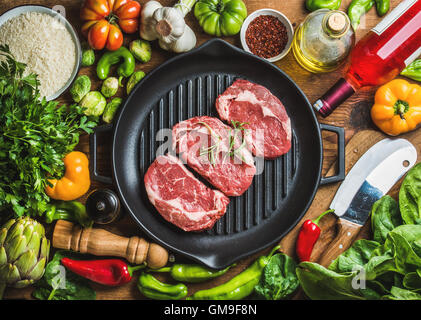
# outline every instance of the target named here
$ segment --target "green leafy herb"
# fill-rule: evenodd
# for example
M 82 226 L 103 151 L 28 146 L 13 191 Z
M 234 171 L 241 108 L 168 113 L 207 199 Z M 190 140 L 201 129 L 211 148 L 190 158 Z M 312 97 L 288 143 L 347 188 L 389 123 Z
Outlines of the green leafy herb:
M 374 240 L 380 243 L 384 243 L 388 233 L 396 227 L 402 224 L 402 220 L 401 216 L 399 212 L 398 203 L 390 196 L 386 195 L 374 203 L 371 212 L 371 226 L 373 234 L 373 240 Z
M 79 136 L 82 131 L 91 133 L 96 121 L 85 116 L 81 107 L 76 105 L 67 106 L 63 105 L 59 106 L 58 102 L 48 101 L 40 97 L 38 87 L 39 83 L 35 74 L 24 76 L 25 64 L 16 61 L 7 46 L 0 46 L 0 56 L 6 57 L 0 64 L 0 207 L 0 212 L 2 216 L 11 210 L 18 216 L 25 215 L 40 215 L 45 211 L 49 198 L 44 192 L 48 178 L 61 178 L 64 168 L 62 160 L 66 154 L 73 150 L 79 141 Z
M 47 264 L 43 278 L 38 282 L 36 284 L 36 288 L 33 292 L 34 297 L 41 300 L 96 300 L 96 293 L 89 285 L 87 280 L 64 268 L 60 262 L 62 258 L 67 257 L 74 259 L 82 259 L 87 257 L 76 253 L 67 251 L 57 251 L 51 261 Z
M 403 221 L 407 224 L 412 224 L 421 223 L 421 162 L 412 168 L 408 173 L 402 183 L 399 193 L 399 209 L 400 209 Z
M 257 295 L 267 300 L 278 300 L 287 298 L 298 288 L 299 282 L 295 272 L 296 264 L 292 258 L 285 254 L 280 253 L 271 257 L 270 261 L 265 267 L 259 283 L 255 288 Z

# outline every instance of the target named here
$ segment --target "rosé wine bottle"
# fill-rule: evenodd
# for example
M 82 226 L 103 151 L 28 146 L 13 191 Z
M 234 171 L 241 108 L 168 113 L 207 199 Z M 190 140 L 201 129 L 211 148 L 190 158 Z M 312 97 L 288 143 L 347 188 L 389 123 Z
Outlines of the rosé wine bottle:
M 361 87 L 376 86 L 381 85 L 395 78 L 401 71 L 421 54 L 421 0 L 404 0 L 364 37 L 358 42 L 351 52 L 349 68 L 344 77 L 342 78 L 318 100 L 314 103 L 313 107 L 324 117 L 328 116 L 333 110 L 347 99 Z

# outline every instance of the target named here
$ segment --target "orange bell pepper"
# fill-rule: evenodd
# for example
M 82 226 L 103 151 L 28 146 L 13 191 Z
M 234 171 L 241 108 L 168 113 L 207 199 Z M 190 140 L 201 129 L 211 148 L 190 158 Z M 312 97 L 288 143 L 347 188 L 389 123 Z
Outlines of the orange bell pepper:
M 401 79 L 395 79 L 380 87 L 375 94 L 375 102 L 371 110 L 371 117 L 375 125 L 385 133 L 389 135 L 394 136 L 413 130 L 414 130 L 421 121 L 421 86 L 416 84 L 412 84 L 405 80 Z
M 60 180 L 54 179 L 49 180 L 52 186 L 51 187 L 47 185 L 45 191 L 48 196 L 53 199 L 67 201 L 74 200 L 84 195 L 90 189 L 90 183 L 89 162 L 87 157 L 83 152 L 73 151 L 66 155 L 63 160 L 65 168 L 65 174 Z

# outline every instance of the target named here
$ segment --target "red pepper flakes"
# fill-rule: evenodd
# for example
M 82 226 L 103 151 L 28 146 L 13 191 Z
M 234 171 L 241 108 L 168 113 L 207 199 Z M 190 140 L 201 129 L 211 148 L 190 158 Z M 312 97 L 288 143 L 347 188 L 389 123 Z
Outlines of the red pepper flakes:
M 287 29 L 279 19 L 271 15 L 260 15 L 253 20 L 249 25 L 246 31 L 245 39 L 250 51 L 254 54 L 264 58 L 270 58 L 279 55 L 284 49 L 288 41 Z

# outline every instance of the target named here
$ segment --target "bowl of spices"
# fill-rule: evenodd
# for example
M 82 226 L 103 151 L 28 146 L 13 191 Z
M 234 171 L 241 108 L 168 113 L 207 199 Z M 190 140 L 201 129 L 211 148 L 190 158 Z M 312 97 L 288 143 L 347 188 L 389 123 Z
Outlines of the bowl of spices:
M 244 50 L 272 62 L 278 61 L 288 53 L 291 47 L 294 31 L 293 26 L 285 15 L 278 11 L 271 9 L 260 9 L 250 14 L 243 23 L 240 34 L 242 46 Z

